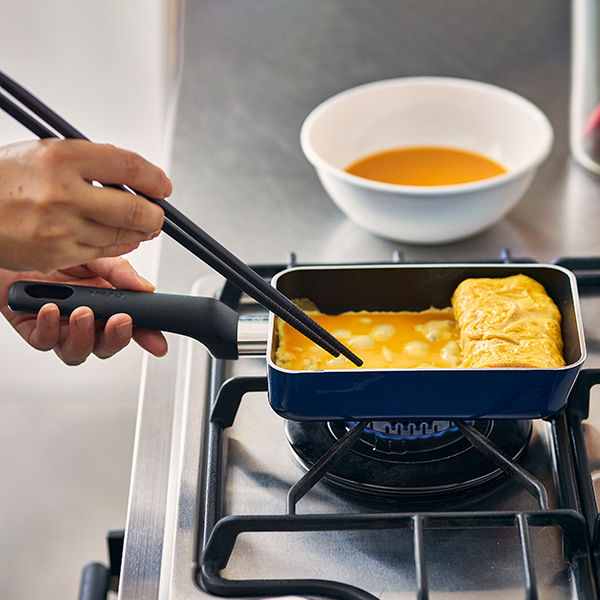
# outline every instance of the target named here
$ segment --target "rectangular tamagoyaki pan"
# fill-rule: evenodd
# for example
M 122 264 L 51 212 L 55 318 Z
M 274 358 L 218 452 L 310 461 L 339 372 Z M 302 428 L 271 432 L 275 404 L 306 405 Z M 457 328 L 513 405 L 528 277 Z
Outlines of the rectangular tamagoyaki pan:
M 541 283 L 560 310 L 565 366 L 557 368 L 358 368 L 331 370 L 290 370 L 275 364 L 278 335 L 274 314 L 269 315 L 266 357 L 270 405 L 280 416 L 293 420 L 383 421 L 498 418 L 527 419 L 551 416 L 563 406 L 586 356 L 576 279 L 573 273 L 563 267 L 533 263 L 505 264 L 422 264 L 294 267 L 278 273 L 273 279 L 272 284 L 289 298 L 309 298 L 323 313 L 336 314 L 348 311 L 421 311 L 433 307 L 449 307 L 454 289 L 465 279 L 483 277 L 505 277 L 522 273 Z M 193 337 L 202 342 L 216 358 L 235 359 L 240 354 L 264 351 L 265 338 L 249 341 L 244 319 L 228 306 L 212 298 L 17 281 L 9 290 L 9 305 L 14 311 L 35 312 L 45 303 L 54 302 L 65 316 L 81 305 L 92 307 L 97 320 L 105 320 L 120 311 L 131 314 L 135 326 L 169 331 Z M 250 336 L 260 331 L 253 323 Z
M 294 420 L 392 421 L 412 420 L 500 418 L 523 419 L 546 417 L 558 411 L 564 404 L 586 356 L 576 279 L 573 273 L 561 267 L 541 264 L 419 264 L 398 265 L 331 267 L 298 267 L 276 274 L 272 284 L 289 298 L 310 298 L 323 313 L 334 314 L 349 311 L 419 311 L 434 307 L 450 307 L 452 294 L 459 283 L 468 278 L 487 277 L 505 277 L 522 273 L 541 283 L 561 311 L 565 366 L 558 368 L 484 368 L 354 369 L 311 371 L 286 370 L 274 363 L 277 335 L 272 314 L 267 353 L 270 405 L 283 417 Z

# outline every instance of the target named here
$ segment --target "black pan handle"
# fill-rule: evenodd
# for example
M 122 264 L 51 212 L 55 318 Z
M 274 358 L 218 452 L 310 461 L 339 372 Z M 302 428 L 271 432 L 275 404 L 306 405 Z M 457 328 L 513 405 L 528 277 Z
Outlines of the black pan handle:
M 79 600 L 106 600 L 108 594 L 110 575 L 109 569 L 100 563 L 89 563 L 84 568 L 80 583 Z
M 577 280 L 578 288 L 580 295 L 591 295 L 595 296 L 600 294 L 600 257 L 593 257 L 561 257 L 555 260 L 553 264 L 563 267 L 573 272 Z
M 31 281 L 17 281 L 10 286 L 8 296 L 8 304 L 11 310 L 19 312 L 36 313 L 46 304 L 51 302 L 57 305 L 62 315 L 67 316 L 78 307 L 86 306 L 92 309 L 96 320 L 105 322 L 111 316 L 118 313 L 125 313 L 131 315 L 134 326 L 176 333 L 192 337 L 204 344 L 215 358 L 234 359 L 238 358 L 237 338 L 238 316 L 237 312 L 213 298 L 143 292 Z

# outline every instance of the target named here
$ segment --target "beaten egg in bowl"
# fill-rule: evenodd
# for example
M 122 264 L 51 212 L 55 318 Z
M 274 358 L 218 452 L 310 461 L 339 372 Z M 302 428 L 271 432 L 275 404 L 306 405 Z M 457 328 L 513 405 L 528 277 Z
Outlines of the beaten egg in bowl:
M 432 308 L 418 312 L 370 312 L 366 311 L 350 312 L 333 315 L 324 314 L 316 310 L 306 310 L 309 316 L 361 357 L 364 363 L 362 368 L 370 369 L 393 368 L 445 368 L 461 366 L 461 356 L 459 341 L 459 333 L 455 322 L 452 307 L 442 309 Z M 277 322 L 278 344 L 275 357 L 276 364 L 283 368 L 294 370 L 324 370 L 354 368 L 353 364 L 342 355 L 335 358 L 279 318 Z

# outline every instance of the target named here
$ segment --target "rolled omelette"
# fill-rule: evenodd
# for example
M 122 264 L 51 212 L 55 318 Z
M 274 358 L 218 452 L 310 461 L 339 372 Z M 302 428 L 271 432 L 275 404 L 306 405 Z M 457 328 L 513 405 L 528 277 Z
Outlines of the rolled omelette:
M 564 366 L 560 311 L 540 283 L 525 275 L 520 274 L 503 278 L 476 278 L 466 279 L 458 285 L 452 296 L 452 305 L 459 330 L 463 361 L 461 366 L 471 368 L 500 367 L 551 368 Z

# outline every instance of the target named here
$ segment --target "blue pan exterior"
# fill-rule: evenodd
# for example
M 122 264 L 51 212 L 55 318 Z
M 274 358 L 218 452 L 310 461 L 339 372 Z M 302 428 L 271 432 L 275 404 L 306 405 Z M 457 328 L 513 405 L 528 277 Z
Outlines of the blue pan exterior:
M 295 372 L 269 368 L 269 395 L 272 408 L 283 417 L 293 420 L 404 420 L 506 418 L 517 419 L 546 417 L 558 411 L 564 405 L 580 366 L 566 369 L 545 370 L 539 369 L 498 369 L 396 370 Z
M 448 306 L 452 290 L 458 282 L 467 277 L 500 277 L 523 272 L 541 282 L 560 308 L 563 319 L 566 367 L 550 369 L 520 369 L 512 368 L 490 369 L 404 369 L 301 371 L 282 369 L 273 360 L 276 338 L 273 315 L 267 356 L 270 405 L 279 415 L 292 420 L 384 421 L 450 419 L 530 419 L 550 416 L 562 408 L 586 356 L 575 276 L 567 270 L 552 265 L 524 264 L 513 265 L 481 264 L 445 265 L 400 265 L 352 267 L 300 267 L 282 272 L 275 277 L 274 284 L 290 297 L 309 297 L 327 312 L 340 312 L 365 308 L 369 310 L 421 310 L 430 306 Z M 370 287 L 383 280 L 372 306 L 365 305 L 371 297 Z M 337 294 L 345 298 L 346 304 L 337 305 Z M 388 302 L 389 289 L 395 297 Z M 357 298 L 351 297 L 355 288 Z

